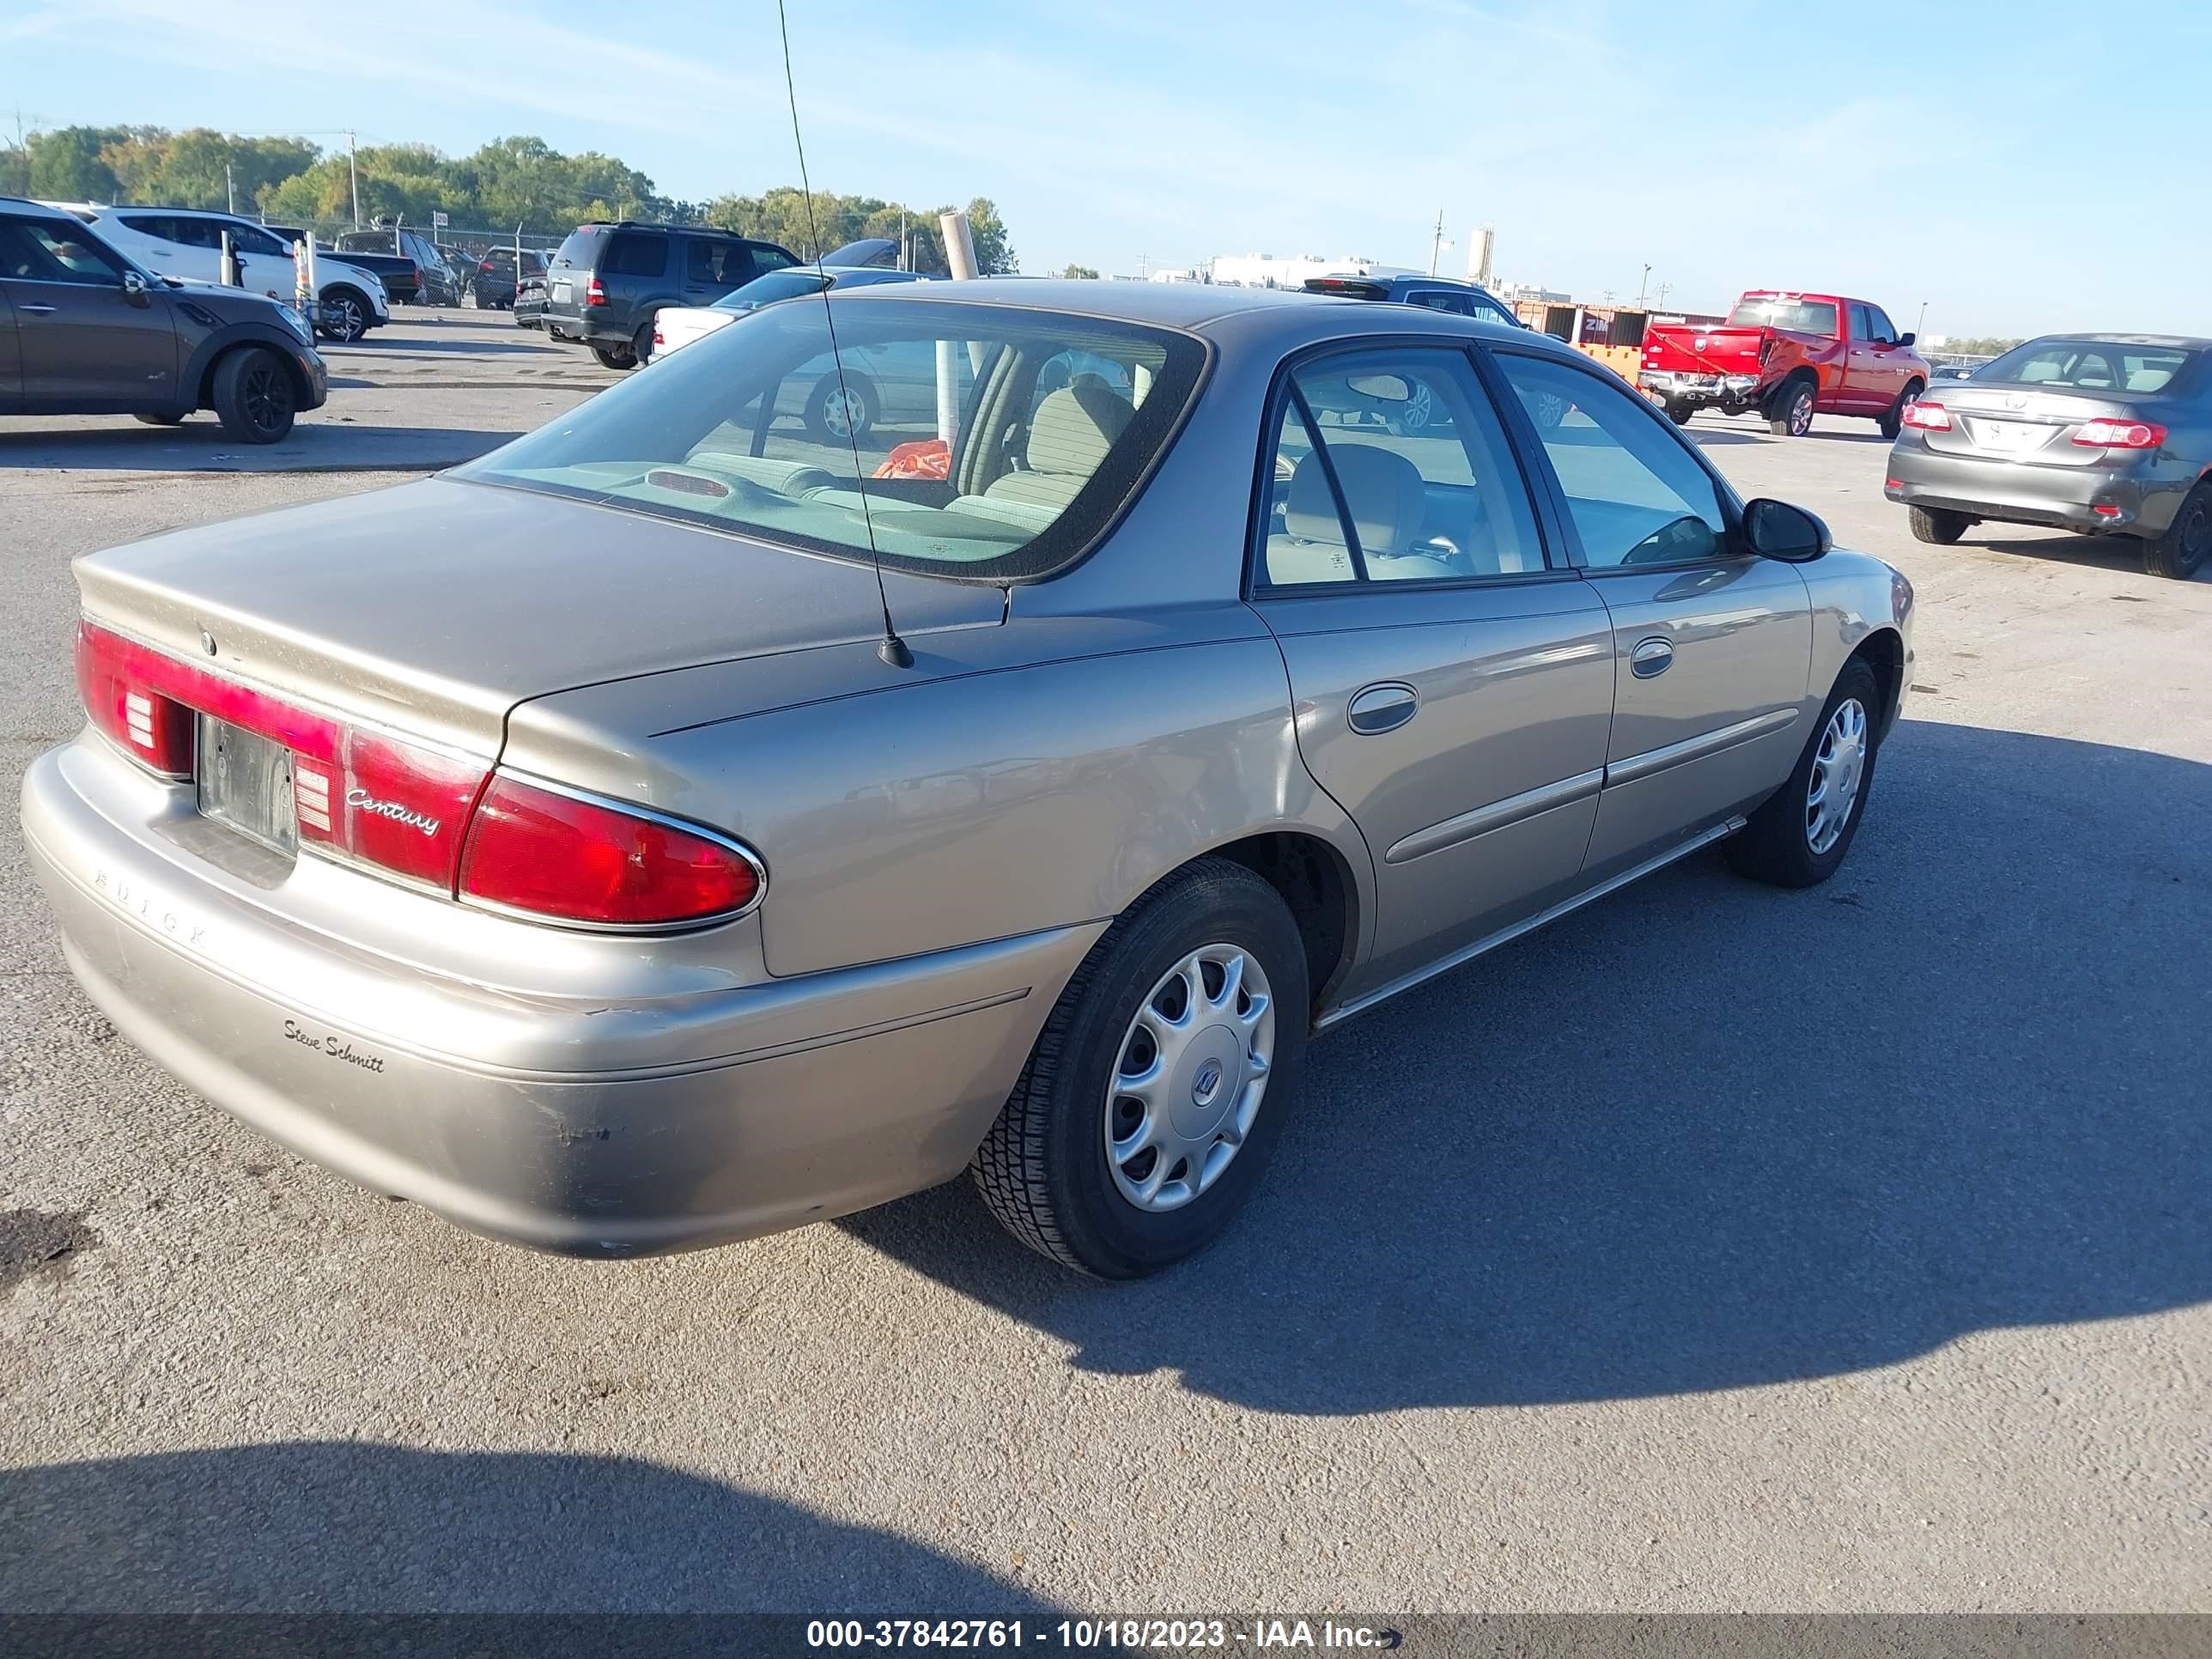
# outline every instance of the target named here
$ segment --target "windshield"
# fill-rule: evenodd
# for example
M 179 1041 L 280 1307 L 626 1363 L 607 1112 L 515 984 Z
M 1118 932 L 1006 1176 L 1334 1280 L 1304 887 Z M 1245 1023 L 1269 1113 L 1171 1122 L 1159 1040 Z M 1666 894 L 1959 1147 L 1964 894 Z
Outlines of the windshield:
M 1162 451 L 1196 391 L 1206 358 L 1201 342 L 1182 333 L 1057 312 L 987 305 L 857 298 L 762 307 L 453 477 L 571 495 L 843 556 L 870 557 L 872 543 L 885 565 L 927 574 L 1004 581 L 1046 575 L 1078 558 L 1116 516 Z M 831 357 L 829 323 L 834 307 L 837 357 Z
M 818 292 L 830 280 L 812 269 L 793 268 L 763 275 L 715 301 L 714 308 L 743 311 L 784 299 Z
M 2150 394 L 2163 392 L 2195 356 L 2186 349 L 2077 340 L 2044 339 L 2020 346 L 1974 372 L 1974 379 L 2063 389 Z
M 1832 337 L 1838 332 L 1837 307 L 1831 301 L 1806 301 L 1791 296 L 1765 296 L 1741 300 L 1728 317 L 1729 325 L 1765 327 Z

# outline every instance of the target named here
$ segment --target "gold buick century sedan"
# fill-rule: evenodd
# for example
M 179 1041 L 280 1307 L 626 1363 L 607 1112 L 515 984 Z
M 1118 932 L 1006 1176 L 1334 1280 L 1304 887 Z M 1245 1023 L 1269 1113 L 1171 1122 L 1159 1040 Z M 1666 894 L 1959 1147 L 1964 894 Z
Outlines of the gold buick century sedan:
M 123 1033 L 202 1094 L 311 1159 L 499 1239 L 617 1257 L 732 1241 L 876 1205 L 969 1171 L 997 1217 L 1037 1251 L 1094 1275 L 1140 1276 L 1217 1236 L 1262 1176 L 1316 1033 L 1712 842 L 1748 876 L 1794 887 L 1824 881 L 1847 855 L 1911 672 L 1911 588 L 1795 505 L 1738 499 L 1703 455 L 1620 379 L 1546 337 L 1411 307 L 1204 287 L 988 282 L 884 286 L 765 307 L 486 458 L 424 483 L 148 539 L 82 559 L 77 665 L 88 728 L 30 769 L 22 817 L 70 967 Z M 854 352 L 936 364 L 938 397 L 841 443 L 788 410 Z

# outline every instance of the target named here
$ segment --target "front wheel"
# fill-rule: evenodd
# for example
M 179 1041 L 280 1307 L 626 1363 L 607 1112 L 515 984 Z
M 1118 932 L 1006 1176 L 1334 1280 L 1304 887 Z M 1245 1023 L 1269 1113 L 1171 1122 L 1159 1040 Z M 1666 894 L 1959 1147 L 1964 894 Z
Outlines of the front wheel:
M 866 380 L 834 374 L 823 376 L 811 392 L 804 411 L 805 426 L 817 443 L 851 444 L 865 439 L 878 418 L 879 406 Z
M 2145 544 L 2144 562 L 2148 574 L 2183 580 L 2193 575 L 2212 552 L 2212 480 L 2201 481 L 2185 499 L 2167 532 L 2157 539 Z
M 1054 1007 L 1009 1100 L 971 1161 L 970 1176 L 991 1212 L 1018 1240 L 1063 1265 L 1106 1279 L 1140 1278 L 1196 1252 L 1218 1236 L 1258 1183 L 1301 1083 L 1308 1029 L 1309 994 L 1305 955 L 1295 921 L 1277 890 L 1246 866 L 1209 857 L 1174 873 L 1121 917 L 1091 950 Z
M 371 313 L 367 300 L 350 289 L 337 289 L 325 295 L 321 302 L 324 331 L 331 338 L 343 343 L 354 343 L 364 337 L 368 329 Z
M 1896 401 L 1877 417 L 1878 428 L 1883 437 L 1894 441 L 1902 430 L 1902 414 L 1905 407 L 1918 400 L 1924 392 L 1924 385 L 1916 379 L 1904 387 Z
M 258 346 L 234 350 L 218 363 L 214 375 L 211 403 L 225 433 L 236 441 L 259 445 L 279 442 L 293 430 L 298 401 L 287 367 L 274 352 Z
M 1776 885 L 1803 889 L 1826 881 L 1842 863 L 1856 835 L 1873 782 L 1881 693 L 1874 671 L 1863 659 L 1853 658 L 1842 671 L 1787 781 L 1749 817 L 1746 829 L 1723 844 L 1731 864 L 1740 873 Z
M 1769 412 L 1770 430 L 1774 435 L 1802 436 L 1810 433 L 1818 396 L 1814 384 L 1808 380 L 1790 382 L 1778 394 Z

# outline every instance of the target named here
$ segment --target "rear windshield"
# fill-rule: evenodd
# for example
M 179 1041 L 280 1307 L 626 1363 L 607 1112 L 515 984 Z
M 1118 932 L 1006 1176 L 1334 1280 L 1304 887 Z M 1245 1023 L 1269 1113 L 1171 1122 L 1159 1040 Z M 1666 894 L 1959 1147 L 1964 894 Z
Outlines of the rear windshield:
M 1974 380 L 2097 392 L 2112 392 L 2145 395 L 2161 392 L 2186 369 L 2196 354 L 2185 348 L 2155 347 L 2082 340 L 2043 339 L 2017 347 L 1974 372 Z
M 550 264 L 557 267 L 590 268 L 593 266 L 599 247 L 609 234 L 603 228 L 586 227 L 571 233 L 551 257 Z
M 1060 313 L 975 304 L 834 299 L 761 307 L 667 357 L 550 424 L 452 474 L 696 522 L 837 556 L 868 559 L 872 545 L 887 567 L 994 582 L 1048 575 L 1079 557 L 1119 513 L 1162 451 L 1197 389 L 1206 358 L 1204 345 L 1189 335 Z
M 1828 336 L 1838 333 L 1838 311 L 1833 302 L 1802 300 L 1792 297 L 1747 298 L 1739 302 L 1728 318 L 1729 325 L 1763 327 Z
M 776 301 L 817 292 L 828 282 L 824 276 L 811 268 L 794 268 L 769 273 L 754 279 L 715 302 L 716 308 L 745 310 Z

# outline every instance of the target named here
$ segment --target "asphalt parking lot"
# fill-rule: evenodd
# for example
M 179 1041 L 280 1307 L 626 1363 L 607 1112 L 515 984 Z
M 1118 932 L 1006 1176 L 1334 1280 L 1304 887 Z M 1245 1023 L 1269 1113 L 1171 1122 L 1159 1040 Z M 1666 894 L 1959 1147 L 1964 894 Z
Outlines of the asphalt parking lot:
M 771 1608 L 810 1613 L 865 1603 L 979 1614 L 1038 1602 L 1086 1613 L 1255 1609 L 2212 1610 L 2212 584 L 2149 579 L 2130 544 L 2016 531 L 1925 548 L 1881 495 L 1882 447 L 1869 422 L 1824 419 L 1802 441 L 1708 415 L 1690 429 L 1743 491 L 1796 499 L 1911 576 L 1920 605 L 1915 684 L 1850 861 L 1832 885 L 1794 895 L 1749 885 L 1703 855 L 1353 1022 L 1324 1040 L 1266 1190 L 1221 1248 L 1152 1283 L 1106 1288 L 1063 1276 L 998 1232 L 963 1184 L 850 1219 L 720 1251 L 616 1266 L 538 1257 L 481 1240 L 295 1159 L 173 1084 L 116 1036 L 62 969 L 11 805 L 23 765 L 81 724 L 69 660 L 73 555 L 160 530 L 380 486 L 481 451 L 621 378 L 489 313 L 421 313 L 331 358 L 334 397 L 271 453 L 228 447 L 209 416 L 167 431 L 112 420 L 0 421 L 0 1607 L 20 1610 Z

